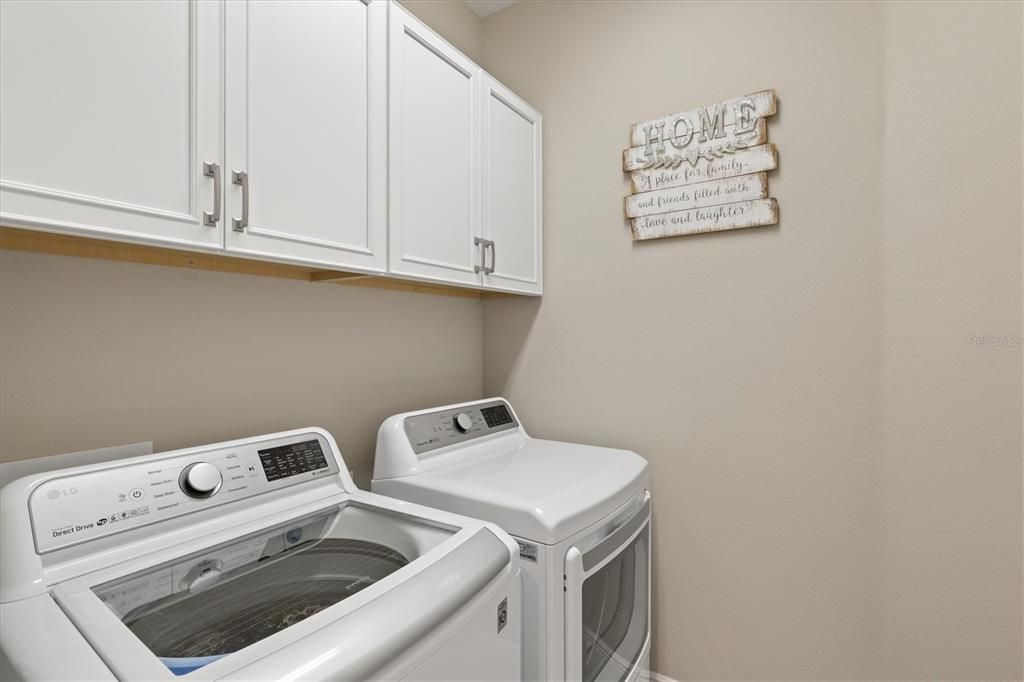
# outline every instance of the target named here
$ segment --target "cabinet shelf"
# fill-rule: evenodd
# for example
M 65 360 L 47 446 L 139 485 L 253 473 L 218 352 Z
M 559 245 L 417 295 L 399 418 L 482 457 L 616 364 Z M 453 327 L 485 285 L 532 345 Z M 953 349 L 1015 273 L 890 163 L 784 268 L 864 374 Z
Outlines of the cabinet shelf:
M 320 284 L 335 284 L 395 290 L 454 297 L 473 298 L 500 296 L 507 294 L 437 284 L 427 284 L 408 281 L 384 275 L 373 275 L 251 260 L 217 253 L 201 253 L 146 245 L 142 245 L 0 226 L 0 249 L 143 264 L 297 280 Z

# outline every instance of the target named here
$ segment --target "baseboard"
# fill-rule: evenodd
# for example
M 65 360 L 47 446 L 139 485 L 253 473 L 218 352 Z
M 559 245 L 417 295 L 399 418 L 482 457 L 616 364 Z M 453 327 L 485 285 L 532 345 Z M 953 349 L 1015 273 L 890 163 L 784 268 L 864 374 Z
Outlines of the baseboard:
M 649 671 L 647 678 L 650 682 L 678 682 L 673 678 L 669 677 L 653 671 Z

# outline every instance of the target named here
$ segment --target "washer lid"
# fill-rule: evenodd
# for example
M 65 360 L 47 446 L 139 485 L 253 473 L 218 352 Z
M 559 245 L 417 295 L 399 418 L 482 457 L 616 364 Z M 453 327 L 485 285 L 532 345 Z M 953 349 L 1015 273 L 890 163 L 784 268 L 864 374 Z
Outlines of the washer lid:
M 543 544 L 555 544 L 591 526 L 626 502 L 647 486 L 647 461 L 632 451 L 528 438 L 512 438 L 493 442 L 487 449 L 468 456 L 464 453 L 452 453 L 450 465 L 438 466 L 423 474 L 373 481 L 374 491 L 496 523 L 511 534 Z
M 468 520 L 463 528 L 446 525 L 443 518 L 402 513 L 392 499 L 373 504 L 379 496 L 364 494 L 206 549 L 153 565 L 144 557 L 57 585 L 53 596 L 119 679 L 169 679 L 196 671 L 197 678 L 280 679 L 299 676 L 312 679 L 368 679 L 450 618 L 511 563 L 510 547 L 486 527 Z
M 355 594 L 407 565 L 411 557 L 388 545 L 357 537 L 333 536 L 328 527 L 344 525 L 350 515 L 365 516 L 366 511 L 350 506 L 325 512 L 195 555 L 99 585 L 92 590 L 117 616 L 127 628 L 175 674 L 183 674 L 256 643 Z

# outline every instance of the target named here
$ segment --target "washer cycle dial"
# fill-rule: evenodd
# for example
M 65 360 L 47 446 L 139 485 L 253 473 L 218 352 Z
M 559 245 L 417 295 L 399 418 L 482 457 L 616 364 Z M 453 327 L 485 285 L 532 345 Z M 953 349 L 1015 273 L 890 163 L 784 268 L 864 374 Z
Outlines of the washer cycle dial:
M 460 433 L 466 433 L 473 427 L 473 421 L 470 415 L 464 412 L 456 415 L 453 420 L 454 429 Z
M 188 496 L 201 499 L 210 497 L 218 491 L 222 484 L 222 476 L 220 471 L 215 465 L 205 462 L 197 462 L 189 465 L 183 470 L 179 478 L 179 483 L 182 490 Z

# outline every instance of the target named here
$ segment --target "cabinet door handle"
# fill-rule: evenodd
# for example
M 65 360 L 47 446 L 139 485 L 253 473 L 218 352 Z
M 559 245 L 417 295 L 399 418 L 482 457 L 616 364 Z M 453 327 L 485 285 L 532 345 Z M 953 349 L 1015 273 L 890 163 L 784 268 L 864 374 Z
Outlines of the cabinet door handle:
M 240 185 L 242 189 L 242 214 L 240 219 L 232 219 L 232 227 L 234 231 L 241 232 L 248 226 L 249 218 L 249 187 L 248 176 L 245 171 L 232 171 L 232 183 L 236 185 Z
M 481 246 L 479 254 L 480 260 L 480 264 L 474 265 L 474 273 L 484 272 L 486 275 L 488 271 L 486 267 L 486 249 L 491 244 L 490 240 L 484 239 L 480 237 L 474 237 L 474 246 Z
M 203 225 L 211 227 L 216 226 L 220 219 L 221 215 L 221 196 L 222 188 L 220 167 L 217 163 L 204 162 L 203 167 L 203 174 L 207 177 L 213 178 L 214 186 L 214 204 L 212 212 L 204 212 L 204 218 Z
M 485 274 L 491 274 L 495 272 L 496 266 L 496 243 L 492 240 L 488 240 L 488 244 L 484 247 L 490 247 L 491 251 L 491 265 L 489 269 L 485 269 Z

